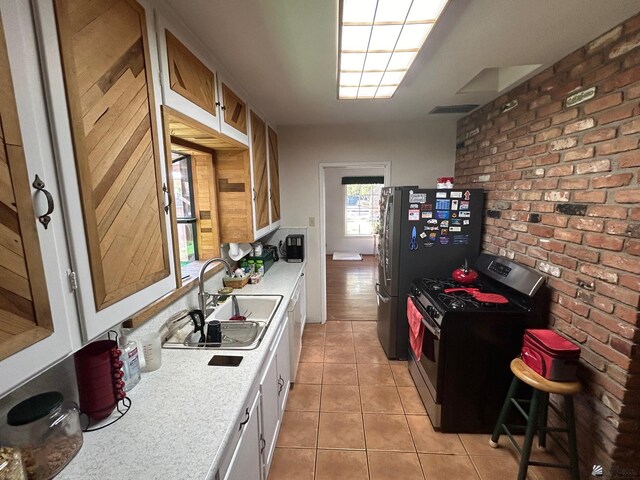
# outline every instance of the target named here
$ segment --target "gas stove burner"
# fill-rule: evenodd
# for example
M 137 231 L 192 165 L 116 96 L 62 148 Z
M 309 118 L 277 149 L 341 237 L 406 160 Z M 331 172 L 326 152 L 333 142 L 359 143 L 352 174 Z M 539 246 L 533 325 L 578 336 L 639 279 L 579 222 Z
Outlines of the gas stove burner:
M 457 309 L 464 308 L 465 306 L 465 302 L 459 299 L 453 299 L 449 304 L 450 308 Z
M 457 285 L 454 281 L 450 280 L 440 280 L 426 279 L 422 279 L 422 286 L 425 291 L 433 292 L 438 293 L 442 291 L 447 288 L 452 288 Z

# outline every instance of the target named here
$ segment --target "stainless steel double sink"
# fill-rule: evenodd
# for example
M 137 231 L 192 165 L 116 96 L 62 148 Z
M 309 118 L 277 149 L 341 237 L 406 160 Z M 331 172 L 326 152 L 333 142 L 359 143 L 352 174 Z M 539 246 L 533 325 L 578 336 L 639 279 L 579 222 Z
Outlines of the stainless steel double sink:
M 200 342 L 201 337 L 200 333 L 194 333 L 194 324 L 188 316 L 178 323 L 170 333 L 167 339 L 163 344 L 163 348 L 215 350 L 219 349 L 240 350 L 250 350 L 258 347 L 268 328 L 283 298 L 281 295 L 234 295 L 237 299 L 239 314 L 247 318 L 243 320 L 231 320 L 233 315 L 231 295 L 222 303 L 215 307 L 206 319 L 206 323 L 216 319 L 221 322 L 222 341 L 218 343 Z

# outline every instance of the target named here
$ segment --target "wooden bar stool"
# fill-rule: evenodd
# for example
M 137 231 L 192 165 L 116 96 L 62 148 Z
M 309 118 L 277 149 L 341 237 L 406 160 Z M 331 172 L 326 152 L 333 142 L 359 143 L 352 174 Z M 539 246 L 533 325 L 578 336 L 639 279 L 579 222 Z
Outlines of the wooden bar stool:
M 536 373 L 519 358 L 515 358 L 510 365 L 514 377 L 501 411 L 496 425 L 489 443 L 491 447 L 497 448 L 500 435 L 504 432 L 508 437 L 521 456 L 517 480 L 525 480 L 529 465 L 570 469 L 572 480 L 579 480 L 578 458 L 573 395 L 581 392 L 581 385 L 578 381 L 574 382 L 556 382 L 548 380 Z M 546 439 L 547 433 L 569 457 L 570 463 L 566 464 L 533 461 L 529 461 L 534 435 L 538 431 L 538 444 L 540 448 L 546 448 Z M 512 405 L 526 418 L 525 438 L 522 448 L 518 445 L 506 423 Z M 552 408 L 565 422 L 567 428 L 553 428 L 547 427 L 547 418 L 548 408 Z M 514 398 L 520 381 L 534 388 L 534 392 L 531 401 Z M 559 410 L 548 401 L 550 393 L 562 395 L 565 401 L 565 411 L 564 418 Z M 568 437 L 568 452 L 553 432 L 566 432 Z M 522 403 L 530 403 L 528 414 L 522 407 Z

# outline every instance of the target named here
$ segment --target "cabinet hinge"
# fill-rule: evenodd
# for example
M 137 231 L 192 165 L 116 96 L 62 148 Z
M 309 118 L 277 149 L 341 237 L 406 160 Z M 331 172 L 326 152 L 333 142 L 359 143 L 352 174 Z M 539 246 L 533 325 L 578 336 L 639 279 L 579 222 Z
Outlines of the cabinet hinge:
M 70 288 L 73 292 L 78 290 L 78 285 L 77 276 L 75 272 L 71 270 L 68 270 L 68 277 Z

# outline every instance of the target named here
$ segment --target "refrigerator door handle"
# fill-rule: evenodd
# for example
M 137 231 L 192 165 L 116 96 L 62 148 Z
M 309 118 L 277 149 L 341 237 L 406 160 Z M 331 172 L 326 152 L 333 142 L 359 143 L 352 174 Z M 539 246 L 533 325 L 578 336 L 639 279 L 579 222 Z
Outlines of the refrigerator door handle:
M 379 283 L 376 283 L 375 288 L 375 290 L 376 294 L 380 301 L 382 301 L 383 303 L 387 303 L 392 299 L 389 297 L 383 296 L 380 292 L 379 285 L 380 287 Z

